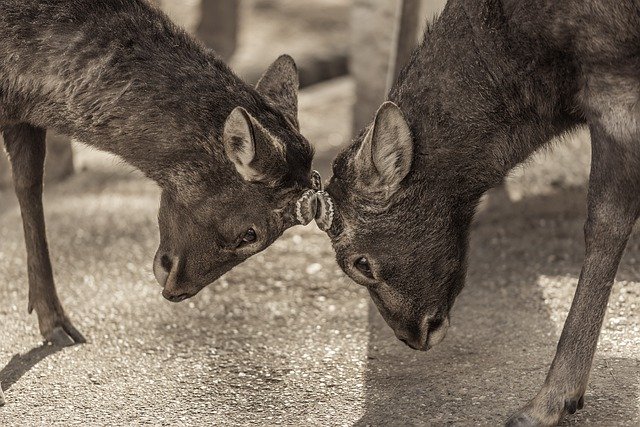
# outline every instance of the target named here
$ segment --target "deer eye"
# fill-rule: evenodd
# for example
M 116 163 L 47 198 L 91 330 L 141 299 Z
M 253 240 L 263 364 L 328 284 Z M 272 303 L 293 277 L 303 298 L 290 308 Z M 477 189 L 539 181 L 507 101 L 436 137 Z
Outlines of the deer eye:
M 374 278 L 369 262 L 366 257 L 360 257 L 355 261 L 354 265 L 357 270 L 365 276 L 371 279 L 373 279 Z
M 241 247 L 247 244 L 248 244 L 252 243 L 256 241 L 257 237 L 255 230 L 253 228 L 249 228 L 245 233 L 242 238 L 238 247 Z

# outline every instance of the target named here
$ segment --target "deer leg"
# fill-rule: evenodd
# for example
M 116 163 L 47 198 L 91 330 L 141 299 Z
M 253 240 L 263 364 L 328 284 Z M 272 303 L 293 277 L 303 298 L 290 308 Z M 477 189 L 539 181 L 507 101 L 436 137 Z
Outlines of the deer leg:
M 608 300 L 621 257 L 634 224 L 640 212 L 640 154 L 637 149 L 637 141 L 619 142 L 610 137 L 599 126 L 591 126 L 592 146 L 592 163 L 589 188 L 587 220 L 585 226 L 586 253 L 576 292 L 558 344 L 556 354 L 544 384 L 534 399 L 506 424 L 512 426 L 537 425 L 556 425 L 565 413 L 572 413 L 582 408 L 589 375 Z
M 46 131 L 26 124 L 21 124 L 4 128 L 4 141 L 10 159 L 15 190 L 21 210 L 27 254 L 29 293 L 28 310 L 30 314 L 35 308 L 38 318 L 40 331 L 45 340 L 60 345 L 86 342 L 84 338 L 71 323 L 65 314 L 57 295 L 54 283 L 46 236 L 42 200 L 44 162 L 46 149 L 45 140 Z

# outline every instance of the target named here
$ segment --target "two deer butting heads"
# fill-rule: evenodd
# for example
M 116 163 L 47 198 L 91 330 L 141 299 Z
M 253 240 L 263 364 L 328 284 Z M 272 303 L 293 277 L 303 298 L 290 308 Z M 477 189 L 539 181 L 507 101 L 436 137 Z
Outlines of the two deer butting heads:
M 381 313 L 398 338 L 414 349 L 427 350 L 443 338 L 449 324 L 449 310 L 463 282 L 464 250 L 455 250 L 459 238 L 454 227 L 427 226 L 424 217 L 448 217 L 442 208 L 431 215 L 416 196 L 416 185 L 407 178 L 412 167 L 414 142 L 409 125 L 397 104 L 387 101 L 377 111 L 374 121 L 335 159 L 332 177 L 325 191 L 319 173 L 311 170 L 313 151 L 298 129 L 297 110 L 297 71 L 290 57 L 282 57 L 269 68 L 256 87 L 256 97 L 266 98 L 267 104 L 233 106 L 222 127 L 220 138 L 224 151 L 221 155 L 229 165 L 224 181 L 208 182 L 197 192 L 198 184 L 191 181 L 189 191 L 163 190 L 159 214 L 160 244 L 154 260 L 154 272 L 166 299 L 177 302 L 187 299 L 251 256 L 267 248 L 287 229 L 295 225 L 306 225 L 313 221 L 330 237 L 340 266 L 351 279 L 366 287 Z M 209 188 L 217 188 L 216 194 L 210 194 Z M 420 269 L 420 265 L 429 265 L 429 270 Z M 411 224 L 408 235 L 406 224 Z

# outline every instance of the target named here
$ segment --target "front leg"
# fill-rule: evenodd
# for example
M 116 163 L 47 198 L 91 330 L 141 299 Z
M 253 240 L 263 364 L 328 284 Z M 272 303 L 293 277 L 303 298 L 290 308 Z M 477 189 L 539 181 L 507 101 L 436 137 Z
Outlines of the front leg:
M 29 290 L 29 299 L 28 310 L 30 314 L 34 309 L 38 316 L 39 328 L 46 341 L 61 345 L 85 342 L 85 338 L 71 323 L 64 311 L 56 293 L 46 237 L 42 200 L 44 163 L 46 150 L 45 139 L 45 130 L 24 124 L 4 128 L 4 141 L 10 159 L 15 190 L 20 206 L 27 252 L 27 259 Z
M 636 150 L 637 144 L 615 141 L 597 127 L 592 127 L 592 163 L 588 201 L 588 213 L 585 228 L 586 256 L 574 298 L 558 344 L 556 354 L 544 384 L 534 399 L 508 420 L 507 426 L 550 426 L 558 424 L 565 412 L 572 414 L 583 406 L 590 371 L 609 297 L 621 257 L 634 224 L 640 211 L 640 156 Z

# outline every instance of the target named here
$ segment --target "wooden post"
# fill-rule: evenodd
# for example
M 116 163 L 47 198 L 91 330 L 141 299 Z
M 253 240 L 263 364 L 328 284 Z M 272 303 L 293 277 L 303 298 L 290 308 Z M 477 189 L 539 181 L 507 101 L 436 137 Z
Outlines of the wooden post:
M 11 172 L 9 163 L 4 146 L 4 142 L 2 138 L 1 131 L 0 133 L 0 188 L 7 187 L 11 182 Z
M 199 24 L 196 31 L 196 36 L 208 46 L 217 52 L 223 59 L 228 60 L 236 50 L 238 29 L 239 13 L 239 0 L 201 0 L 201 15 Z
M 236 50 L 238 33 L 240 0 L 185 0 L 181 1 L 169 0 L 151 0 L 170 16 L 173 21 L 197 37 L 206 45 L 216 51 L 224 60 L 228 60 Z
M 356 91 L 356 100 L 354 106 L 354 114 L 353 131 L 357 132 L 371 121 L 376 110 L 385 99 L 389 89 L 396 79 L 403 66 L 407 63 L 413 50 L 420 39 L 427 19 L 431 19 L 441 11 L 447 0 L 354 0 L 352 8 L 352 39 L 350 63 L 350 71 L 355 81 Z
M 351 36 L 350 72 L 354 79 L 356 96 L 353 113 L 353 132 L 357 132 L 371 121 L 376 110 L 386 97 L 387 79 L 391 49 L 393 44 L 397 1 L 381 0 L 353 0 L 351 15 Z
M 391 88 L 403 67 L 407 64 L 413 51 L 417 44 L 420 22 L 424 20 L 421 16 L 422 7 L 421 0 L 398 0 L 398 6 L 396 14 L 396 24 L 394 44 L 390 54 L 390 60 L 387 78 L 387 89 Z
M 45 182 L 52 182 L 60 181 L 74 173 L 72 146 L 68 137 L 59 135 L 51 131 L 47 131 L 47 152 L 45 166 Z M 10 187 L 12 184 L 11 170 L 9 161 L 4 150 L 4 142 L 0 134 L 0 146 L 3 146 L 0 150 L 0 188 Z

